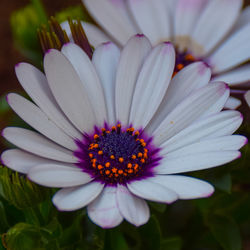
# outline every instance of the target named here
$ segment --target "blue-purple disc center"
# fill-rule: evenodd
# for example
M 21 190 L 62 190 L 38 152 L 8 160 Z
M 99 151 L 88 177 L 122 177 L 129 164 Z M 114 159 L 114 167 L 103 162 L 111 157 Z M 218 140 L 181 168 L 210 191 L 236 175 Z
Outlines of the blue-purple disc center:
M 159 164 L 160 158 L 158 152 L 160 151 L 152 145 L 152 138 L 146 137 L 142 131 L 136 131 L 131 127 L 123 129 L 120 124 L 119 124 L 109 129 L 108 127 L 100 129 L 95 128 L 95 133 L 91 135 L 85 134 L 83 141 L 77 141 L 79 148 L 75 153 L 79 160 L 77 164 L 83 171 L 88 173 L 92 176 L 94 180 L 99 181 L 107 185 L 125 184 L 131 181 L 146 178 L 154 175 L 153 170 L 154 167 Z
M 177 48 L 176 50 L 176 60 L 174 72 L 174 76 L 177 73 L 186 66 L 187 66 L 192 63 L 198 61 L 200 61 L 200 59 L 196 58 L 190 53 L 186 51 L 180 52 Z

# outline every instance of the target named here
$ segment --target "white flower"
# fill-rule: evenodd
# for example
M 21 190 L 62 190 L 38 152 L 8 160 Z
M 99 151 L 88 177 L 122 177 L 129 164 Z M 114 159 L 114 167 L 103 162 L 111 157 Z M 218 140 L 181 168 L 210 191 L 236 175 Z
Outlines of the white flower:
M 152 44 L 156 44 L 163 41 L 170 41 L 175 44 L 177 53 L 177 60 L 176 71 L 193 61 L 201 60 L 207 63 L 211 67 L 213 75 L 215 81 L 223 81 L 228 83 L 232 89 L 232 93 L 241 94 L 245 91 L 233 91 L 240 85 L 250 81 L 250 65 L 238 66 L 250 59 L 250 7 L 248 7 L 241 12 L 242 0 L 83 0 L 83 2 L 91 14 L 108 35 L 105 34 L 94 25 L 86 23 L 84 25 L 85 30 L 91 44 L 96 46 L 102 42 L 112 39 L 119 45 L 124 45 L 132 34 L 142 33 L 148 37 Z M 231 97 L 226 105 L 227 108 L 236 108 L 242 103 L 238 99 Z M 68 30 L 66 23 L 64 27 Z
M 124 219 L 138 227 L 147 222 L 150 215 L 149 208 L 144 199 L 158 202 L 171 203 L 178 199 L 190 199 L 210 196 L 215 189 L 208 183 L 191 177 L 181 176 L 180 173 L 215 167 L 231 161 L 241 156 L 238 150 L 247 142 L 245 137 L 231 134 L 241 125 L 242 117 L 238 111 L 221 111 L 229 96 L 229 90 L 223 82 L 209 83 L 211 72 L 209 68 L 201 62 L 191 64 L 182 70 L 172 79 L 175 62 L 175 52 L 171 43 L 163 43 L 153 48 L 146 37 L 138 35 L 129 40 L 122 52 L 111 42 L 98 46 L 91 61 L 81 48 L 72 43 L 62 46 L 62 52 L 52 49 L 45 55 L 44 62 L 45 75 L 34 67 L 26 63 L 20 63 L 15 69 L 19 81 L 34 103 L 14 93 L 8 95 L 7 100 L 12 109 L 26 122 L 38 132 L 16 127 L 5 128 L 1 134 L 20 149 L 11 149 L 4 152 L 1 157 L 4 164 L 12 169 L 25 174 L 33 181 L 44 186 L 62 188 L 53 196 L 53 202 L 59 210 L 70 211 L 87 206 L 88 215 L 93 222 L 104 228 L 116 227 Z

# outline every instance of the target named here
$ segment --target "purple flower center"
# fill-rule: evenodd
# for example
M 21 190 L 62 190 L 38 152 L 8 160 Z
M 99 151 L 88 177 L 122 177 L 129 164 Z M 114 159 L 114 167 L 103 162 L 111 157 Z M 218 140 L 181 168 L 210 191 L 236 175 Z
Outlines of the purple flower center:
M 122 129 L 121 124 L 118 124 L 110 129 L 106 128 L 98 129 L 96 127 L 94 135 L 89 135 L 85 134 L 83 141 L 77 141 L 79 148 L 75 153 L 79 160 L 77 164 L 83 171 L 88 173 L 97 181 L 99 181 L 107 185 L 125 184 L 131 181 L 149 177 L 154 175 L 153 170 L 154 167 L 159 164 L 160 159 L 158 152 L 160 150 L 152 145 L 152 138 L 147 138 L 142 131 L 135 131 L 133 127 Z
M 198 61 L 202 61 L 199 59 L 195 58 L 192 54 L 187 52 L 188 51 L 180 52 L 179 52 L 177 48 L 176 51 L 176 60 L 175 67 L 174 71 L 173 76 L 176 74 L 182 69 L 186 66 L 192 63 Z

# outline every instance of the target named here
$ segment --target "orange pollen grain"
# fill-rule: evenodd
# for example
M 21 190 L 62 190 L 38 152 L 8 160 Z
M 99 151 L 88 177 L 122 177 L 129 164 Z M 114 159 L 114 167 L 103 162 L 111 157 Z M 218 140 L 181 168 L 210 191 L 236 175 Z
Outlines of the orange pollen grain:
M 142 158 L 140 157 L 142 157 L 142 153 L 140 153 L 142 152 L 138 153 L 138 157 Z
M 135 170 L 138 169 L 139 165 L 137 164 L 135 164 L 134 167 Z
M 127 166 L 128 168 L 132 168 L 132 164 L 130 163 L 128 163 Z
M 110 167 L 110 162 L 106 162 L 105 165 L 106 167 Z
M 103 166 L 99 164 L 98 167 L 99 170 L 103 169 Z
M 102 155 L 103 153 L 103 151 L 101 149 L 99 152 L 98 150 L 98 155 Z
M 93 146 L 94 148 L 98 148 L 100 146 L 98 144 L 94 144 Z
M 133 173 L 133 169 L 129 169 L 128 172 L 129 174 Z
M 91 153 L 89 153 L 89 157 L 92 158 L 93 158 L 93 154 Z
M 111 159 L 115 159 L 115 156 L 113 155 L 110 156 Z
M 124 160 L 121 156 L 119 159 L 119 163 L 120 161 L 122 163 Z
M 99 138 L 100 137 L 96 134 L 95 133 L 94 138 L 95 140 Z
M 105 172 L 107 176 L 108 175 L 110 174 L 110 170 L 106 170 Z
M 132 155 L 131 159 L 132 157 L 132 159 L 136 159 L 136 155 Z
M 123 170 L 119 169 L 121 170 L 118 170 L 118 174 L 123 174 Z
M 143 163 L 145 163 L 145 159 L 143 159 L 139 160 Z
M 185 57 L 186 60 L 192 60 L 190 61 L 194 60 L 194 58 L 191 54 L 187 54 Z
M 177 64 L 177 66 L 176 66 L 178 70 L 182 70 L 180 69 L 184 68 L 184 65 L 182 64 Z
M 112 172 L 115 173 L 117 172 L 117 168 L 112 168 Z

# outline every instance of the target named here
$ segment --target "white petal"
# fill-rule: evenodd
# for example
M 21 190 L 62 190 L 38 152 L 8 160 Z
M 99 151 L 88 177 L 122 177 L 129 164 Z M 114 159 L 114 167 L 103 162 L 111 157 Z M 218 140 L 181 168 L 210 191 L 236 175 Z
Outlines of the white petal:
M 250 6 L 248 6 L 244 8 L 241 13 L 234 27 L 232 32 L 236 32 L 235 31 L 240 29 L 246 25 L 248 25 L 250 22 Z
M 131 105 L 134 91 L 136 82 L 143 63 L 146 57 L 149 53 L 151 49 L 151 45 L 148 39 L 141 35 L 136 35 L 130 39 L 122 51 L 120 60 L 117 71 L 116 82 L 115 96 L 116 108 L 116 114 L 117 118 L 120 122 L 126 126 L 128 125 Z
M 213 152 L 195 153 L 187 155 L 182 156 L 182 155 L 177 156 L 179 157 L 172 158 L 168 158 L 166 154 L 160 165 L 154 168 L 154 171 L 158 174 L 171 174 L 187 172 L 194 171 L 211 168 L 214 167 L 222 165 L 232 161 L 240 157 L 241 153 L 238 151 L 221 151 L 217 152 Z
M 110 38 L 102 31 L 96 26 L 90 23 L 88 23 L 81 21 L 81 23 L 83 27 L 89 42 L 93 47 L 96 47 L 101 44 L 110 40 Z M 62 28 L 63 29 L 65 30 L 71 42 L 74 42 L 71 32 L 71 30 L 68 21 L 64 21 L 64 22 L 60 24 Z
M 230 109 L 236 109 L 241 105 L 241 101 L 238 99 L 230 96 L 227 101 L 225 105 L 225 108 Z
M 178 2 L 177 0 L 175 15 L 174 14 L 175 23 L 174 28 L 175 26 L 175 36 L 179 37 L 188 36 L 189 36 L 195 25 L 202 11 L 206 4 L 207 4 L 208 0 L 179 0 Z
M 94 200 L 101 192 L 102 191 L 104 186 L 101 183 L 97 182 L 92 182 L 85 185 L 77 187 L 65 188 L 62 189 L 57 192 L 53 197 L 52 201 L 59 211 L 73 211 L 84 207 Z
M 44 60 L 44 67 L 48 82 L 53 94 L 63 111 L 69 118 L 76 127 L 82 132 L 88 132 L 93 129 L 96 121 L 90 101 L 87 93 L 84 86 L 75 70 L 67 58 L 60 52 L 56 50 L 52 49 L 45 55 Z
M 140 28 L 141 32 L 147 36 L 153 45 L 155 45 L 160 42 L 167 41 L 171 38 L 171 29 L 169 23 L 170 19 L 170 15 L 167 9 L 167 7 L 163 0 L 142 0 L 138 1 L 130 0 L 128 2 L 131 11 L 136 21 Z
M 107 118 L 105 101 L 104 96 L 103 89 L 98 76 L 96 72 L 95 68 L 87 55 L 80 47 L 72 43 L 68 43 L 62 47 L 62 52 L 67 58 L 71 63 L 78 74 L 82 84 L 77 88 L 84 88 L 85 93 L 85 97 L 87 96 L 91 104 L 93 110 L 95 114 L 97 125 L 102 126 L 106 118 Z
M 169 87 L 155 115 L 148 126 L 149 131 L 153 131 L 163 120 L 178 104 L 195 90 L 207 85 L 211 77 L 211 71 L 204 63 L 200 62 L 196 62 L 189 65 L 185 67 L 177 74 L 175 76 L 170 83 Z
M 214 77 L 213 76 L 213 81 L 223 81 L 230 85 L 228 86 L 233 86 L 244 83 L 250 81 L 250 64 L 246 64 L 235 69 L 229 71 L 225 73 L 220 74 Z
M 213 83 L 205 86 L 196 91 L 185 99 L 170 113 L 168 115 L 159 126 L 153 133 L 154 137 L 154 141 L 156 145 L 159 145 L 179 132 L 191 124 L 196 120 L 206 114 L 210 114 L 219 112 L 223 107 L 229 95 L 229 91 L 226 85 L 222 83 Z
M 153 116 L 158 108 L 163 98 L 168 87 L 170 81 L 172 77 L 175 61 L 175 52 L 172 44 L 168 43 L 163 43 L 154 48 L 147 58 L 145 62 L 139 75 L 138 80 L 136 84 L 131 109 L 130 118 L 130 122 L 136 127 L 145 127 Z
M 79 168 L 73 165 L 53 164 L 42 164 L 31 168 L 28 173 L 28 177 L 33 181 L 38 184 L 49 187 L 58 187 L 56 188 L 65 187 L 69 187 L 81 185 L 90 182 L 92 178 L 88 175 L 90 174 L 85 173 Z
M 128 184 L 127 183 L 128 188 L 131 192 L 137 196 L 141 197 L 141 198 L 157 202 L 171 203 L 177 200 L 178 198 L 177 194 L 173 191 L 160 184 L 152 182 L 149 178 L 144 180 L 134 181 Z
M 55 161 L 40 157 L 27 152 L 23 151 L 19 149 L 11 149 L 3 152 L 1 156 L 1 160 L 3 164 L 15 171 L 26 174 L 28 173 L 29 169 L 35 166 L 43 164 L 60 163 Z
M 127 221 L 136 226 L 140 226 L 144 224 L 149 220 L 150 214 L 149 208 L 147 204 L 144 200 L 133 195 L 126 187 L 122 185 L 118 185 L 117 190 L 117 200 L 119 208 L 120 211 L 122 215 Z
M 93 222 L 103 228 L 112 228 L 119 225 L 122 222 L 123 218 L 119 210 L 116 198 L 116 187 L 105 187 L 101 195 L 99 196 L 91 203 L 87 206 L 88 215 Z
M 216 138 L 204 139 L 200 141 L 196 141 L 196 142 L 171 152 L 168 151 L 168 148 L 164 148 L 160 153 L 168 158 L 175 158 L 179 156 L 186 156 L 190 154 L 194 154 L 210 152 L 221 151 L 234 150 L 238 150 L 247 143 L 247 141 L 246 137 L 237 135 L 233 135 L 229 136 L 225 136 Z
M 103 43 L 107 42 L 111 40 L 105 33 L 96 26 L 90 23 L 82 22 L 81 22 L 87 37 L 91 45 L 95 48 L 99 45 Z
M 182 147 L 189 145 L 198 141 L 202 139 L 209 138 L 214 138 L 223 136 L 230 135 L 238 129 L 242 122 L 243 118 L 241 114 L 237 111 L 224 111 L 219 113 L 215 114 L 203 119 L 196 122 L 184 129 L 168 140 L 162 144 L 162 153 L 167 152 L 171 152 Z
M 53 96 L 49 88 L 47 80 L 44 74 L 33 66 L 29 64 L 25 63 L 20 63 L 15 67 L 17 77 L 20 83 L 25 90 L 35 103 L 42 109 L 52 121 L 66 133 L 74 138 L 82 139 L 82 135 L 77 131 L 65 116 L 60 109 Z
M 118 0 L 114 1 L 110 0 L 101 1 L 97 0 L 83 0 L 83 2 L 87 8 L 90 13 L 95 19 L 106 31 L 108 33 L 117 41 L 123 46 L 131 36 L 137 33 L 137 30 L 130 17 L 126 6 L 126 2 L 123 0 Z
M 162 176 L 164 175 L 159 175 L 153 178 L 152 178 L 154 182 L 161 184 L 177 193 L 179 198 L 182 199 L 193 199 L 207 197 L 211 196 L 214 191 L 214 189 L 212 185 L 204 181 L 195 178 L 183 176 L 175 175 L 168 175 Z
M 108 118 L 107 122 L 110 124 L 115 124 L 116 122 L 115 109 L 115 82 L 117 66 L 120 58 L 120 51 L 115 44 L 109 42 L 104 44 L 100 46 L 94 51 L 93 58 L 92 60 L 101 81 L 103 87 L 107 108 Z
M 10 142 L 20 148 L 36 155 L 38 155 L 49 159 L 61 161 L 71 163 L 76 163 L 77 161 L 72 152 L 50 141 L 44 137 L 37 133 L 26 129 L 15 127 L 7 127 L 9 128 L 5 128 L 2 132 L 2 136 Z
M 244 96 L 245 99 L 249 107 L 250 107 L 250 91 L 249 92 L 248 90 Z
M 7 96 L 7 100 L 12 109 L 26 122 L 32 127 L 45 136 L 64 147 L 74 151 L 74 150 L 78 149 L 74 141 L 71 137 L 67 135 L 51 121 L 45 113 L 38 107 L 31 102 L 22 97 L 16 94 L 11 93 Z
M 194 41 L 203 47 L 203 51 L 200 55 L 210 52 L 224 37 L 230 30 L 236 21 L 239 15 L 242 4 L 242 0 L 213 0 L 209 1 L 206 7 L 199 18 L 192 34 L 191 34 Z
M 214 74 L 215 73 L 219 73 L 230 69 L 237 66 L 238 65 L 245 62 L 250 59 L 250 46 L 249 42 L 250 38 L 250 24 L 244 27 L 230 36 L 215 52 L 213 52 L 211 56 L 207 59 L 209 64 L 211 65 Z

